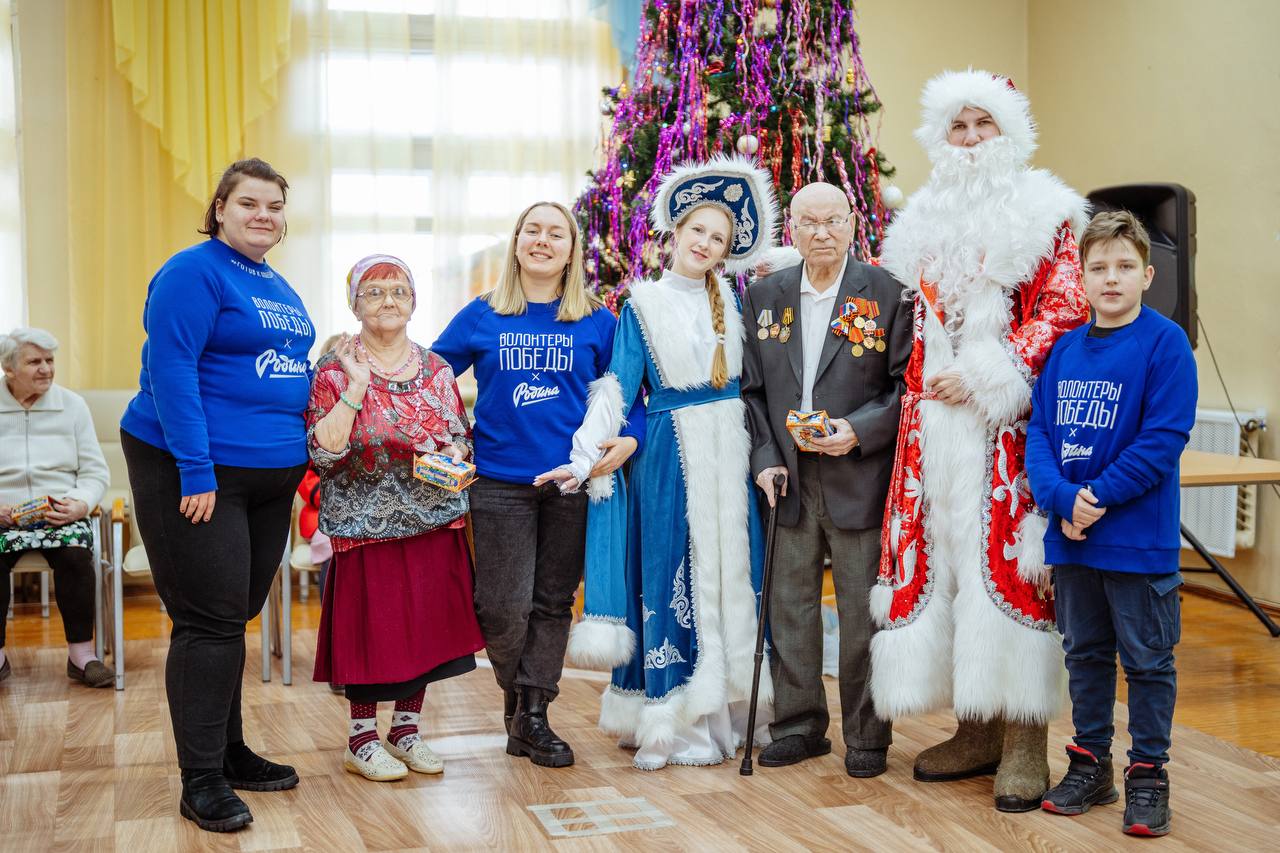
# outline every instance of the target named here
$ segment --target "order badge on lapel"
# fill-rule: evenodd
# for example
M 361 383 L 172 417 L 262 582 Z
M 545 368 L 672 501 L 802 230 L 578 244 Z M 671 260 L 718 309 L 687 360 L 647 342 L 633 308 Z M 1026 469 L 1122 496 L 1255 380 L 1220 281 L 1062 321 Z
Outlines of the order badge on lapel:
M 869 349 L 884 353 L 886 345 L 883 339 L 885 332 L 876 321 L 880 314 L 878 302 L 858 297 L 847 297 L 838 317 L 831 324 L 832 333 L 840 337 L 846 337 L 852 344 L 850 351 L 853 357 L 863 357 Z
M 791 326 L 794 320 L 794 313 L 792 307 L 786 307 L 783 312 L 782 321 L 782 326 L 778 338 L 781 343 L 787 343 L 791 336 Z

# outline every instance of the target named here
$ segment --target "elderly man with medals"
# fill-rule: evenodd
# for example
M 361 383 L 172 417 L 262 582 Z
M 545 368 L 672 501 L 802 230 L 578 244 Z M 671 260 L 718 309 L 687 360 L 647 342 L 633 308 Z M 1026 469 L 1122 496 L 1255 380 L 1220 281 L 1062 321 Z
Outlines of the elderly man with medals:
M 880 561 L 880 529 L 895 451 L 903 377 L 911 349 L 911 317 L 900 286 L 886 272 L 850 257 L 852 208 L 844 194 L 831 184 L 815 183 L 802 188 L 791 201 L 792 232 L 803 263 L 763 277 L 747 290 L 743 311 L 747 329 L 742 388 L 753 436 L 751 471 L 771 504 L 780 503 L 769 617 L 772 641 L 770 662 L 774 691 L 773 743 L 761 752 L 758 763 L 765 767 L 784 766 L 831 752 L 828 708 L 822 680 L 821 600 L 825 556 L 831 559 L 839 622 L 839 677 L 846 772 L 853 777 L 869 777 L 884 773 L 892 726 L 875 714 L 870 691 L 870 645 L 874 627 L 866 607 Z M 777 496 L 772 485 L 777 473 L 786 478 Z

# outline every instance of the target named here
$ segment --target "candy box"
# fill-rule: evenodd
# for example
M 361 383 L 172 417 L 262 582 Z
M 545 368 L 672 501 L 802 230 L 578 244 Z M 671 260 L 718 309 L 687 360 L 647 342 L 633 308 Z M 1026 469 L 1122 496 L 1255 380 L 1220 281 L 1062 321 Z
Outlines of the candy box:
M 458 463 L 453 461 L 451 457 L 438 453 L 426 453 L 414 456 L 413 473 L 414 477 L 449 491 L 458 492 L 468 487 L 476 479 L 476 469 L 474 465 L 464 462 Z
M 830 424 L 827 412 L 823 410 L 808 412 L 802 412 L 795 410 L 790 410 L 787 415 L 786 424 L 787 429 L 801 451 L 818 452 L 820 451 L 810 443 L 813 438 L 828 436 L 834 433 L 834 429 Z
M 45 519 L 47 514 L 52 508 L 51 499 L 46 496 L 42 496 L 15 506 L 11 508 L 11 517 L 15 526 L 21 528 L 33 528 L 45 526 Z

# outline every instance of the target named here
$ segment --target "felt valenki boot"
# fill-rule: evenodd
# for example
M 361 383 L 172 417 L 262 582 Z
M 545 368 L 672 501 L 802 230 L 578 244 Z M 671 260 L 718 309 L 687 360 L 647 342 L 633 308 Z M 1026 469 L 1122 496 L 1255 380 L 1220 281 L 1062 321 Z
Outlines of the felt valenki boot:
M 946 782 L 995 773 L 1000 764 L 1005 732 L 1004 718 L 996 717 L 989 720 L 959 719 L 956 733 L 948 740 L 922 751 L 916 758 L 913 773 L 915 780 L 925 782 Z
M 1039 809 L 1049 786 L 1049 768 L 1047 758 L 1047 723 L 1024 723 L 1011 721 L 1006 723 L 1003 752 L 994 787 L 995 808 L 1000 812 L 1023 812 Z

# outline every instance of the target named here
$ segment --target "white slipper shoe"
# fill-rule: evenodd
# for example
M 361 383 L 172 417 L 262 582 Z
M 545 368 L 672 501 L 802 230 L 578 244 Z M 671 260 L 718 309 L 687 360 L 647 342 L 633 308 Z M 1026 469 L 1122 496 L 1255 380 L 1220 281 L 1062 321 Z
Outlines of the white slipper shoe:
M 379 742 L 375 741 L 371 749 L 360 749 L 367 757 L 363 759 L 352 753 L 348 746 L 344 756 L 344 769 L 372 781 L 393 781 L 405 778 L 409 774 L 405 764 L 388 753 Z
M 444 773 L 444 761 L 428 747 L 424 740 L 419 739 L 407 750 L 401 749 L 389 740 L 385 742 L 386 752 L 400 761 L 410 769 L 416 772 L 431 775 Z

